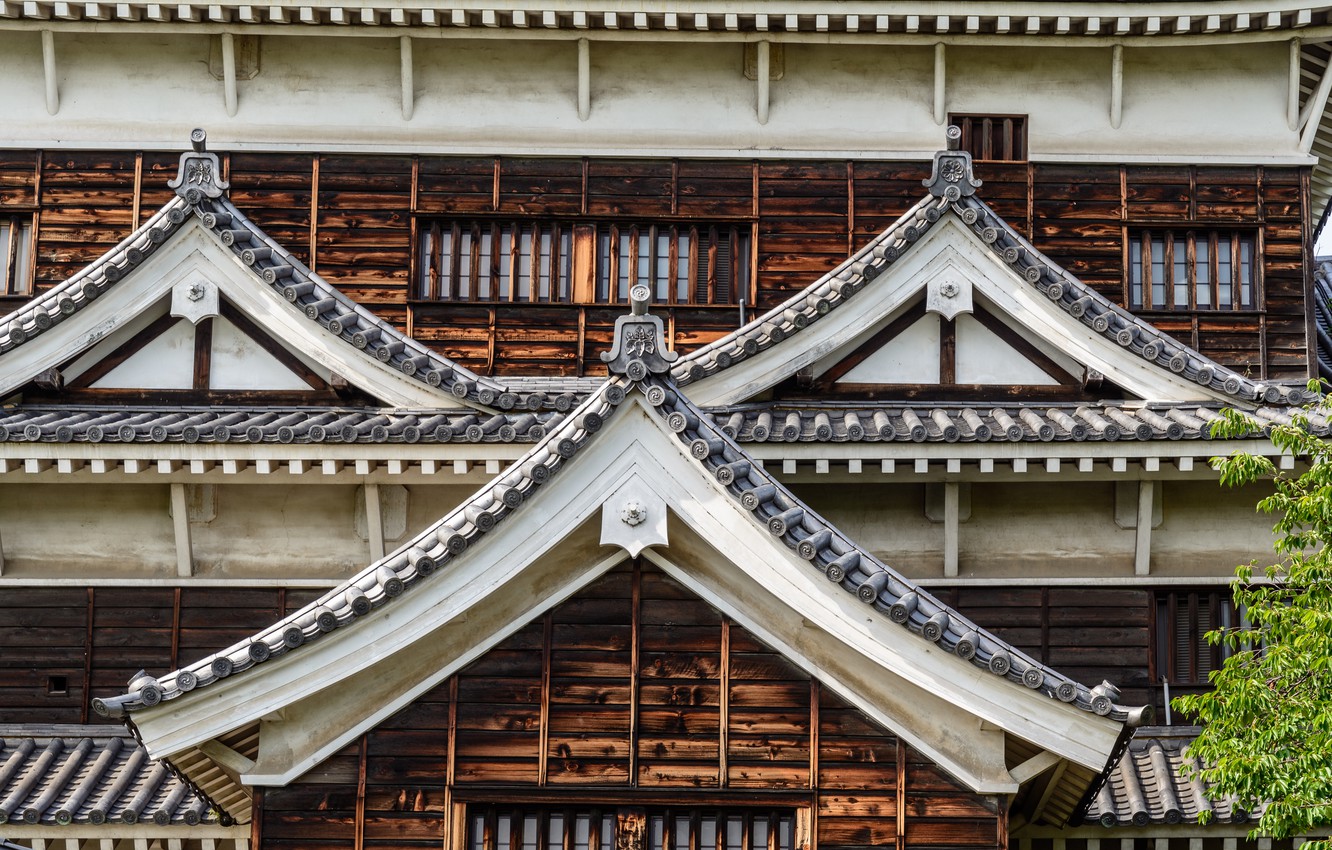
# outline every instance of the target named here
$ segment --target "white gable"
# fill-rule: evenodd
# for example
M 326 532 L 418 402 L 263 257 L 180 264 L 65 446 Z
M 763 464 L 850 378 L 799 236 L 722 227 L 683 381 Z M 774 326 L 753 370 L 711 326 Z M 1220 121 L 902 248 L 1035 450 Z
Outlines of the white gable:
M 232 323 L 219 316 L 213 320 L 211 345 L 210 388 L 216 390 L 308 390 L 310 385 Z
M 879 384 L 910 383 L 933 384 L 940 381 L 940 316 L 931 313 L 909 326 L 839 378 L 837 383 L 858 384 Z
M 93 388 L 139 389 L 190 389 L 193 383 L 195 336 L 195 328 L 190 322 L 180 321 L 168 328 L 135 353 L 92 384 Z
M 357 388 L 390 406 L 459 409 L 465 407 L 451 393 L 410 377 L 355 349 L 306 317 L 261 281 L 194 216 L 190 216 L 166 242 L 94 301 L 0 358 L 0 394 L 14 392 L 45 370 L 78 358 L 81 370 L 89 365 L 80 355 L 109 338 L 125 339 L 125 328 L 146 326 L 145 316 L 163 313 L 162 303 L 176 285 L 200 283 L 216 288 L 219 298 L 235 306 L 238 311 L 324 376 L 340 375 Z M 224 354 L 223 372 L 228 382 L 238 382 L 237 370 L 270 366 L 266 352 L 254 353 L 249 346 L 231 346 Z M 153 388 L 133 380 L 143 379 L 149 360 L 143 359 L 109 386 Z M 181 367 L 176 364 L 163 364 L 171 376 L 159 380 L 179 384 Z M 268 371 L 262 379 L 283 386 L 299 386 Z
M 776 539 L 698 464 L 638 392 L 632 392 L 598 434 L 520 506 L 513 522 L 501 522 L 456 560 L 395 600 L 314 641 L 241 674 L 215 681 L 202 693 L 185 694 L 133 713 L 151 755 L 170 758 L 253 722 L 262 721 L 258 757 L 241 779 L 250 786 L 288 783 L 488 650 L 509 634 L 629 556 L 623 548 L 608 549 L 596 533 L 604 510 L 620 523 L 626 506 L 615 498 L 632 479 L 653 482 L 647 511 L 668 511 L 666 542 L 651 543 L 644 555 L 975 790 L 987 793 L 1012 793 L 1018 786 L 1004 764 L 1004 735 L 1016 735 L 1095 771 L 1104 766 L 1121 725 L 991 673 L 876 614 Z
M 956 320 L 956 382 L 962 384 L 1058 385 L 1058 381 L 969 314 L 960 314 Z
M 968 287 L 971 300 L 989 305 L 995 316 L 1057 362 L 1070 365 L 1069 372 L 1078 377 L 1087 369 L 1104 374 L 1127 392 L 1143 400 L 1179 402 L 1234 401 L 1219 390 L 1199 384 L 1147 360 L 1083 324 L 1033 286 L 982 242 L 980 236 L 952 212 L 948 212 L 851 300 L 851 304 L 835 309 L 784 340 L 688 385 L 691 400 L 703 406 L 731 405 L 751 400 L 804 369 L 825 370 L 841 360 L 906 307 L 923 297 L 929 281 L 942 281 Z M 985 342 L 966 354 L 981 357 Z M 1048 383 L 1048 374 L 1038 383 Z

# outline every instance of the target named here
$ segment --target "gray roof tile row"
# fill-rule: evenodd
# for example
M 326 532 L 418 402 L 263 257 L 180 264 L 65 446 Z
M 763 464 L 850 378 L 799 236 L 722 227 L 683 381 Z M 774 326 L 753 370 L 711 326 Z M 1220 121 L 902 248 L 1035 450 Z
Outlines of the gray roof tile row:
M 29 825 L 54 825 L 120 823 L 126 824 L 151 823 L 161 826 L 219 823 L 220 814 L 186 782 L 175 775 L 165 763 L 151 760 L 144 749 L 127 733 L 103 726 L 46 726 L 37 734 L 29 734 L 21 727 L 0 727 L 0 823 L 21 823 Z
M 0 410 L 0 442 L 241 443 L 519 443 L 539 441 L 567 415 L 550 411 L 515 413 L 446 413 L 392 409 L 59 407 L 23 406 Z M 1196 405 L 1147 407 L 1112 404 L 1027 407 L 944 407 L 887 405 L 872 407 L 795 407 L 755 405 L 704 412 L 713 424 L 741 443 L 790 442 L 1049 442 L 1187 440 L 1209 439 L 1211 423 L 1221 418 L 1217 408 Z M 1324 416 L 1297 408 L 1261 407 L 1251 412 L 1262 433 L 1303 413 L 1316 434 L 1332 434 L 1332 425 Z
M 1200 812 L 1210 811 L 1215 822 L 1244 824 L 1260 816 L 1261 812 L 1249 812 L 1235 805 L 1233 800 L 1209 800 L 1203 782 L 1195 776 L 1186 777 L 1183 772 L 1186 767 L 1195 770 L 1201 765 L 1187 751 L 1187 747 L 1198 730 L 1192 727 L 1145 727 L 1137 730 L 1129 746 L 1115 766 L 1108 773 L 1104 783 L 1088 810 L 1084 820 L 1108 827 L 1162 825 L 1196 822 Z

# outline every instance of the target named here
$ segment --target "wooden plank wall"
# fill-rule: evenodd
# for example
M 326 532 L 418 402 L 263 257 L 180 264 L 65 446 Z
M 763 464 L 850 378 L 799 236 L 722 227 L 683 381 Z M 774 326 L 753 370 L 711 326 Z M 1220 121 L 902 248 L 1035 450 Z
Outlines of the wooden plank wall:
M 435 217 L 558 217 L 753 222 L 757 236 L 755 286 L 758 309 L 767 309 L 831 269 L 920 198 L 927 162 L 471 158 L 238 153 L 222 156 L 234 199 L 265 230 L 355 298 L 467 366 L 485 373 L 595 374 L 620 308 L 424 303 L 412 298 L 413 242 L 416 223 Z M 1163 226 L 1253 230 L 1262 241 L 1263 311 L 1152 312 L 1143 315 L 1213 358 L 1259 378 L 1300 378 L 1306 374 L 1305 266 L 1307 171 L 1294 168 L 1196 166 L 1192 167 L 985 163 L 978 166 L 982 196 L 1041 249 L 1119 304 L 1126 301 L 1124 270 L 1129 232 Z M 169 197 L 164 182 L 175 173 L 175 156 L 158 152 L 0 152 L 0 210 L 38 211 L 36 283 L 40 289 L 63 279 L 113 245 Z M 661 307 L 675 348 L 689 351 L 737 326 L 740 312 L 734 307 Z
M 1164 723 L 1164 710 L 1159 683 L 1153 683 L 1147 671 L 1152 647 L 1150 625 L 1152 598 L 1148 590 L 1122 588 L 1061 587 L 964 587 L 930 589 L 939 599 L 1029 655 L 1081 683 L 1094 687 L 1105 679 L 1120 688 L 1124 705 L 1154 704 Z
M 0 600 L 0 723 L 77 723 L 98 721 L 88 706 L 92 698 L 122 694 L 131 677 L 141 669 L 158 675 L 208 655 L 252 634 L 314 599 L 318 591 L 274 588 L 159 588 L 132 587 L 46 588 L 6 588 Z M 64 693 L 50 693 L 51 677 L 64 678 Z
M 661 573 L 648 568 L 628 567 L 613 572 L 522 630 L 382 724 L 316 771 L 284 789 L 265 789 L 261 810 L 262 848 L 433 848 L 461 832 L 460 809 L 469 802 L 699 807 L 760 805 L 812 812 L 811 848 L 993 848 L 1006 846 L 1005 824 L 996 799 L 968 792 L 925 759 Z

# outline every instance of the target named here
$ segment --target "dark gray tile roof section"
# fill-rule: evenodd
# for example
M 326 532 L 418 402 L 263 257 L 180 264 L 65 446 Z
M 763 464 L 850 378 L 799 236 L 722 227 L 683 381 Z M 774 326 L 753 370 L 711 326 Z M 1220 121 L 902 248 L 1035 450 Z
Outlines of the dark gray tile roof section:
M 417 411 L 394 409 L 249 408 L 219 408 L 63 407 L 25 406 L 0 410 L 0 442 L 181 443 L 423 443 L 532 443 L 541 439 L 567 415 L 559 412 L 533 411 L 514 413 Z
M 774 479 L 702 411 L 678 393 L 670 379 L 649 378 L 640 386 L 649 402 L 688 452 L 757 522 L 827 578 L 883 616 L 981 668 L 1086 711 L 1137 725 L 1151 709 L 1129 709 L 1117 704 L 1118 691 L 1107 682 L 1090 689 L 1047 668 L 955 612 L 850 541 Z M 550 431 L 532 450 L 404 548 L 362 570 L 357 576 L 253 637 L 158 679 L 144 676 L 132 683 L 126 694 L 94 701 L 94 709 L 103 716 L 119 716 L 154 705 L 245 671 L 346 626 L 430 579 L 512 514 L 587 444 L 635 387 L 633 382 L 617 375 Z
M 0 355 L 34 338 L 82 309 L 152 255 L 193 214 L 253 273 L 258 283 L 276 290 L 301 313 L 356 350 L 355 356 L 371 356 L 420 382 L 450 393 L 464 402 L 498 410 L 568 409 L 565 390 L 530 385 L 518 392 L 488 377 L 478 376 L 404 334 L 366 308 L 355 303 L 268 236 L 228 199 L 225 185 L 216 180 L 217 163 L 213 155 L 199 151 L 181 154 L 180 174 L 207 174 L 202 183 L 180 180 L 176 196 L 122 242 L 70 278 L 0 320 Z
M 0 443 L 217 443 L 344 444 L 535 443 L 558 426 L 568 414 L 546 411 L 465 413 L 394 409 L 166 407 L 60 407 L 35 405 L 0 409 Z M 866 443 L 1081 442 L 1207 440 L 1219 409 L 1205 406 L 1148 407 L 1107 404 L 1024 407 L 951 406 L 799 407 L 756 405 L 706 411 L 709 421 L 739 443 L 798 442 Z M 1316 434 L 1332 434 L 1332 424 L 1322 415 L 1297 408 L 1261 407 L 1251 413 L 1259 425 L 1254 437 L 1303 413 Z
M 932 185 L 928 194 L 897 221 L 841 265 L 783 303 L 744 326 L 681 359 L 671 371 L 679 386 L 701 380 L 787 339 L 850 300 L 900 258 L 942 218 L 951 214 L 975 232 L 989 251 L 1014 270 L 1021 280 L 1064 310 L 1069 316 L 1156 366 L 1247 403 L 1299 404 L 1311 398 L 1302 388 L 1254 381 L 1204 356 L 1105 298 L 1038 250 L 975 194 L 954 199 L 938 185 Z M 946 151 L 936 154 L 935 173 L 939 173 L 941 157 L 962 164 L 969 179 L 972 163 L 966 153 Z
M 1219 407 L 1195 405 L 1163 406 L 1106 403 L 1090 405 L 976 406 L 901 406 L 794 407 L 777 405 L 750 405 L 708 411 L 709 418 L 729 436 L 742 443 L 783 442 L 1085 442 L 1211 440 L 1211 424 L 1221 418 Z M 1290 424 L 1295 416 L 1306 415 L 1312 431 L 1323 436 L 1332 433 L 1332 424 L 1320 412 L 1288 407 L 1261 407 L 1249 412 L 1258 425 L 1252 436 L 1266 434 L 1274 424 Z
M 150 759 L 145 751 L 128 733 L 104 726 L 70 726 L 21 727 L 15 726 L 0 727 L 0 831 L 5 823 L 52 826 L 150 823 L 161 826 L 219 823 L 215 808 L 183 780 L 170 771 L 167 764 Z
M 1227 799 L 1209 800 L 1203 783 L 1196 777 L 1186 778 L 1181 770 L 1186 766 L 1197 769 L 1199 762 L 1187 752 L 1187 746 L 1198 731 L 1195 727 L 1145 727 L 1137 730 L 1130 744 L 1117 763 L 1107 774 L 1104 783 L 1089 808 L 1084 820 L 1108 827 L 1127 826 L 1171 825 L 1181 823 L 1196 823 L 1200 812 L 1211 811 L 1215 823 L 1245 824 L 1261 816 L 1261 811 L 1248 812 Z

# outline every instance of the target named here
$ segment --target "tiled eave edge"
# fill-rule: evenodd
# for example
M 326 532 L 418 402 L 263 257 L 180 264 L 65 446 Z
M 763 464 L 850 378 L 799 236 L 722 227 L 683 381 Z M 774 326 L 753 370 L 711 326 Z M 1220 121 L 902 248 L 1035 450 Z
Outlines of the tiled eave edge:
M 747 509 L 753 518 L 822 573 L 887 617 L 975 665 L 1084 710 L 1119 722 L 1140 721 L 1142 710 L 1117 706 L 1113 689 L 1099 685 L 1094 691 L 1063 677 L 972 624 L 850 542 L 789 493 L 700 412 L 677 394 L 671 385 L 651 382 L 645 387 L 647 399 L 698 464 Z M 309 605 L 249 639 L 158 679 L 146 675 L 131 683 L 127 693 L 93 702 L 100 715 L 121 716 L 169 701 L 299 648 L 392 602 L 438 570 L 444 570 L 498 524 L 521 510 L 524 503 L 591 439 L 635 387 L 624 378 L 613 378 L 520 460 L 404 548 L 378 562 Z
M 1014 270 L 1026 285 L 1043 295 L 1073 319 L 1153 365 L 1234 400 L 1247 408 L 1261 403 L 1297 405 L 1309 399 L 1308 393 L 1299 387 L 1253 381 L 1203 355 L 1114 304 L 1044 255 L 980 199 L 972 195 L 956 199 L 930 194 L 841 265 L 799 293 L 748 324 L 682 358 L 672 369 L 673 378 L 683 387 L 698 382 L 793 337 L 850 300 L 911 249 L 944 215 L 956 215 L 964 225 L 972 229 L 991 253 Z
M 226 835 L 231 822 L 214 801 L 187 780 L 173 773 L 167 764 L 150 760 L 141 745 L 104 726 L 45 726 L 28 728 L 10 725 L 0 731 L 0 832 L 11 838 L 47 829 L 52 837 L 76 838 L 80 832 L 97 830 L 99 834 L 128 829 L 131 836 L 155 835 L 166 839 L 170 827 L 189 828 L 191 836 Z
M 255 445 L 482 444 L 537 442 L 566 417 L 560 412 L 499 413 L 393 409 L 170 407 L 65 407 L 34 405 L 0 410 L 0 444 L 78 444 Z M 895 404 L 808 406 L 754 404 L 704 410 L 730 437 L 744 443 L 904 443 L 1141 442 L 1209 439 L 1212 425 L 1221 419 L 1219 407 L 1198 405 L 1066 404 L 1022 406 Z M 1291 424 L 1299 414 L 1306 416 L 1314 433 L 1326 436 L 1332 425 L 1321 412 L 1287 407 L 1261 407 L 1250 412 L 1258 425 L 1248 437 L 1266 436 L 1274 425 Z
M 1117 38 L 1145 44 L 1288 38 L 1291 32 L 1315 38 L 1329 22 L 1329 7 L 1323 5 L 1171 3 L 1167 5 L 1144 3 L 979 3 L 964 10 L 968 14 L 939 15 L 935 5 L 905 2 L 865 5 L 825 2 L 773 3 L 759 13 L 716 2 L 696 2 L 679 6 L 609 2 L 587 5 L 561 3 L 534 7 L 503 1 L 465 8 L 384 2 L 311 5 L 290 2 L 254 7 L 231 3 L 217 5 L 65 4 L 49 0 L 0 0 L 0 18 L 54 22 L 121 22 L 153 25 L 203 23 L 258 26 L 332 24 L 365 31 L 385 27 L 472 30 L 480 37 L 496 32 L 533 36 L 552 31 L 587 31 L 611 35 L 703 33 L 719 37 L 749 35 L 790 38 L 805 35 L 826 39 L 871 40 L 880 37 L 1025 41 L 1032 38 L 1076 44 Z
M 13 408 L 0 417 L 0 480 L 105 480 L 102 476 L 124 476 L 138 480 L 272 480 L 279 472 L 284 479 L 340 483 L 361 475 L 388 481 L 474 480 L 495 475 L 564 421 L 563 413 L 498 414 L 392 410 L 57 408 Z M 1239 450 L 1269 456 L 1284 469 L 1294 468 L 1295 458 L 1281 455 L 1265 437 L 1273 425 L 1291 422 L 1300 408 L 1259 408 L 1252 413 L 1263 427 L 1241 440 L 1210 442 L 1208 430 L 1218 411 L 1208 407 L 1079 406 L 1028 408 L 893 407 L 791 408 L 748 405 L 709 412 L 710 422 L 785 477 L 798 474 L 958 474 L 966 469 L 983 474 L 1042 474 L 1076 472 L 1080 475 L 1164 474 L 1166 465 L 1185 475 L 1208 475 L 1207 459 Z M 1328 421 L 1316 413 L 1308 415 L 1316 434 L 1332 433 Z

